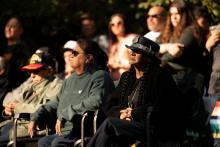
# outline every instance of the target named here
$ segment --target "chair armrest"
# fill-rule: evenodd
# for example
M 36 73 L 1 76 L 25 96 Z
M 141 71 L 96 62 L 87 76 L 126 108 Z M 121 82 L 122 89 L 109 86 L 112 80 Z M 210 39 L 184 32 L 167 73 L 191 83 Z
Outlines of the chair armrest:
M 19 113 L 14 115 L 14 119 L 21 119 L 30 120 L 30 113 Z
M 87 111 L 82 115 L 81 126 L 84 125 L 85 118 L 88 116 L 92 116 L 93 118 L 93 131 L 94 135 L 97 129 L 97 122 L 99 111 L 100 110 L 95 110 L 97 111 Z
M 30 113 L 18 113 L 14 115 L 13 118 L 14 122 L 13 123 L 13 139 L 10 143 L 9 141 L 9 144 L 15 144 L 12 146 L 16 147 L 17 145 L 17 126 L 18 120 L 30 120 Z
M 150 120 L 151 114 L 156 111 L 158 111 L 158 108 L 155 106 L 148 106 L 147 110 L 146 119 L 146 127 L 147 137 L 146 135 L 147 139 L 147 147 L 150 146 L 151 146 L 151 141 L 150 143 L 151 137 L 150 134 L 151 136 L 150 131 L 151 133 L 150 128 L 150 124 L 151 126 Z
M 82 138 L 78 140 L 74 143 L 74 147 L 77 146 L 84 147 L 85 145 L 85 140 L 89 139 L 87 138 L 89 137 L 85 137 L 85 130 L 86 132 L 85 128 L 85 124 L 86 120 L 88 117 L 92 117 L 93 119 L 93 133 L 97 132 L 96 131 L 97 121 L 98 114 L 98 110 L 94 111 L 87 111 L 80 116 L 82 116 L 81 121 L 81 134 L 80 138 Z

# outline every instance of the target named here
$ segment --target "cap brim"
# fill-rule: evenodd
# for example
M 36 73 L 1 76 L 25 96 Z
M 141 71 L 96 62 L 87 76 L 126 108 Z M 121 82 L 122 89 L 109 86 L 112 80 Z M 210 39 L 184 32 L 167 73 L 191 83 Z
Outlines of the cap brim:
M 43 67 L 45 65 L 43 64 L 30 64 L 25 66 L 24 66 L 20 69 L 23 71 L 32 71 L 37 70 Z
M 73 51 L 73 49 L 69 48 L 63 48 L 62 52 L 71 51 Z
M 150 56 L 154 59 L 156 59 L 154 60 L 160 64 L 161 62 L 160 58 L 155 56 L 151 54 L 149 54 L 145 51 L 144 50 L 131 45 L 132 46 L 126 45 L 125 46 L 130 49 L 136 53 L 142 54 L 145 53 L 143 54 L 148 54 Z

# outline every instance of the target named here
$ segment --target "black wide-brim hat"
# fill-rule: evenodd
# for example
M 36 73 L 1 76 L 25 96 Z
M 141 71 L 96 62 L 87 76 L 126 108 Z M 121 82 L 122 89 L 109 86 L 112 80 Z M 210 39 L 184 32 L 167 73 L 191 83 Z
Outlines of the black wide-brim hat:
M 159 56 L 159 52 L 160 46 L 155 42 L 149 39 L 142 36 L 136 36 L 133 40 L 131 45 L 129 46 L 130 45 L 125 45 L 126 47 L 130 49 L 134 52 L 141 54 L 145 55 L 143 54 L 149 55 L 154 58 L 158 60 L 160 62 Z

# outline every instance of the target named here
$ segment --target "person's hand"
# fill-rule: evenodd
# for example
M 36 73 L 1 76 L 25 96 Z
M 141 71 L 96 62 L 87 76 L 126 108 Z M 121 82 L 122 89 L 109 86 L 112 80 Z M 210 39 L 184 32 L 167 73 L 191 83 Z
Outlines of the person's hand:
M 132 118 L 132 115 L 131 114 L 133 109 L 129 107 L 125 110 L 127 110 L 127 117 Z
M 62 128 L 62 124 L 60 120 L 57 120 L 55 127 L 56 133 L 56 134 L 61 135 L 62 135 L 61 128 Z
M 213 31 L 211 35 L 206 42 L 206 45 L 205 45 L 208 51 L 211 52 L 211 50 L 217 43 L 218 42 L 220 41 L 220 31 L 218 30 L 214 30 L 216 31 Z
M 183 49 L 184 45 L 180 43 L 172 43 L 174 44 L 170 44 L 168 50 L 167 50 L 169 54 L 173 56 L 174 57 L 180 57 L 182 54 L 182 47 Z
M 30 121 L 30 123 L 28 125 L 28 134 L 30 135 L 31 139 L 35 133 L 36 127 L 36 123 L 34 121 Z
M 120 119 L 125 119 L 127 116 L 127 111 L 128 110 L 124 109 L 120 111 Z
M 5 111 L 4 109 L 6 115 L 12 116 L 14 109 L 16 105 L 16 102 L 12 102 L 8 103 L 5 107 Z
M 133 119 L 131 115 L 131 113 L 133 109 L 129 107 L 120 111 L 121 115 L 120 113 L 120 119 L 124 119 L 129 121 Z

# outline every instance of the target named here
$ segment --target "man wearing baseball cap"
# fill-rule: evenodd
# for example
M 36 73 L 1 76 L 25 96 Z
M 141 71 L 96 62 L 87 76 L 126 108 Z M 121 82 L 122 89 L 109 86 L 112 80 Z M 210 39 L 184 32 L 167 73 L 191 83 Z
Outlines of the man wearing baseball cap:
M 7 94 L 4 99 L 3 104 L 5 108 L 2 114 L 5 118 L 11 118 L 14 114 L 21 113 L 33 113 L 40 106 L 53 99 L 60 89 L 62 84 L 62 80 L 55 76 L 54 72 L 55 66 L 55 62 L 49 51 L 48 47 L 42 47 L 35 52 L 32 56 L 28 65 L 22 67 L 21 70 L 26 71 L 30 73 L 30 77 L 23 83 L 17 88 Z M 12 127 L 12 121 L 1 127 L 0 145 L 9 142 L 9 133 Z M 19 126 L 17 132 L 17 136 L 27 136 L 27 129 L 23 126 L 28 124 L 24 124 Z
M 28 65 L 22 67 L 21 70 L 24 71 L 30 72 L 30 73 L 37 70 L 44 68 L 54 68 L 55 66 L 55 61 L 49 52 L 49 48 L 45 47 L 43 47 L 39 49 L 32 55 Z

